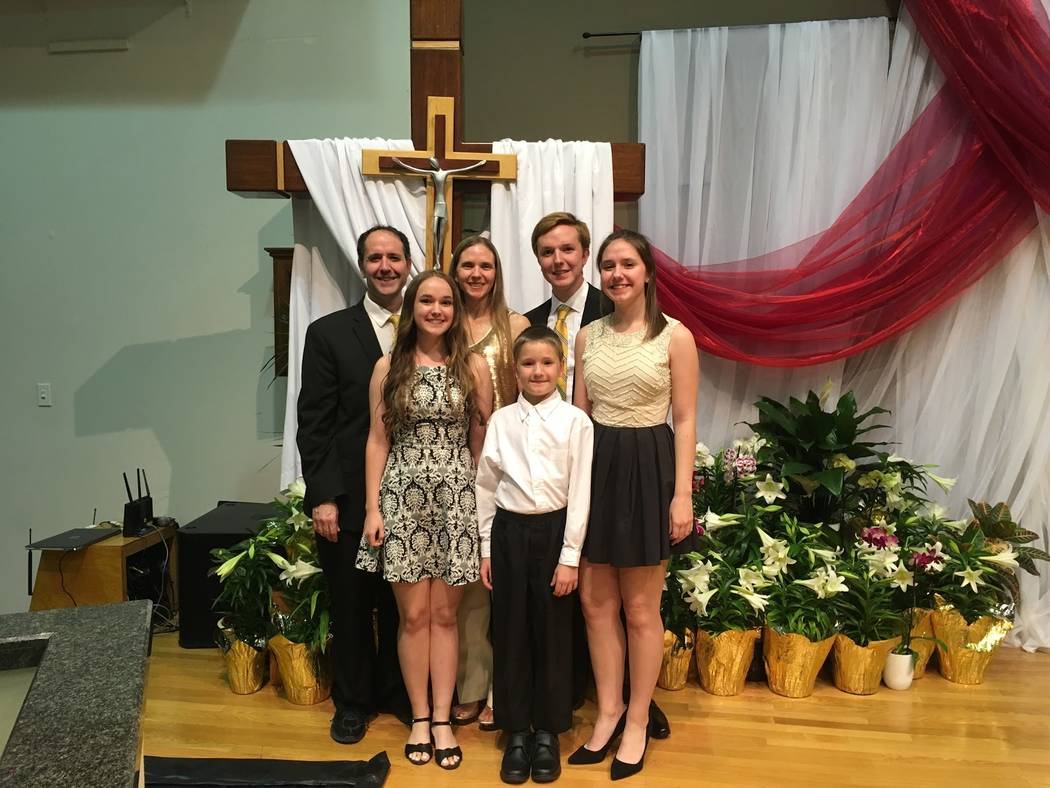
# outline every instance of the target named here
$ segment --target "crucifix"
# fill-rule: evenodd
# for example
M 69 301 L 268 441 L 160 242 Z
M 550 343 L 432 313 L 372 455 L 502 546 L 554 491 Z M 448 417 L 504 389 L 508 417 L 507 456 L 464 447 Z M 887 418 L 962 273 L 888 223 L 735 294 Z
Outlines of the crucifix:
M 389 151 L 397 157 L 411 157 L 414 161 L 401 159 L 422 170 L 441 169 L 427 161 L 437 150 L 428 138 L 430 127 L 429 101 L 431 97 L 449 97 L 453 100 L 443 125 L 446 140 L 452 140 L 451 151 L 464 157 L 445 156 L 454 163 L 445 170 L 466 166 L 473 161 L 494 159 L 491 144 L 462 142 L 462 130 L 462 0 L 409 0 L 410 12 L 411 137 L 416 151 Z M 289 145 L 275 140 L 226 140 L 226 170 L 227 190 L 247 197 L 309 195 Z M 615 199 L 620 202 L 635 202 L 644 191 L 645 152 L 643 143 L 612 143 L 612 162 Z M 454 177 L 446 173 L 441 192 L 445 199 L 446 216 L 442 254 L 443 260 L 462 234 L 460 204 L 465 194 L 488 190 L 491 177 L 479 178 L 481 167 Z M 287 337 L 288 303 L 277 298 L 289 290 L 291 248 L 268 248 L 274 261 L 275 368 L 278 375 L 287 373 L 287 348 L 281 339 Z M 383 174 L 408 174 L 395 166 Z M 435 176 L 429 173 L 428 191 L 433 190 Z M 432 243 L 432 233 L 428 233 L 428 249 Z M 428 202 L 431 218 L 434 206 Z
M 362 150 L 362 172 L 367 175 L 412 175 L 427 178 L 427 224 L 425 256 L 428 268 L 437 267 L 447 271 L 451 261 L 452 233 L 450 214 L 455 180 L 467 178 L 481 180 L 513 180 L 516 176 L 516 157 L 512 154 L 486 154 L 482 157 L 472 152 L 454 150 L 454 133 L 455 101 L 453 97 L 429 96 L 428 100 L 427 119 L 427 145 L 424 151 Z

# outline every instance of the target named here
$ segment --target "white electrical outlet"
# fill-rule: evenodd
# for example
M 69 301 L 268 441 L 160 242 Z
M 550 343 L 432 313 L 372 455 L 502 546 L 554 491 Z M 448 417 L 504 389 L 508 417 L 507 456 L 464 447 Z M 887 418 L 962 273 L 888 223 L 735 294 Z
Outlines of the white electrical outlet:
M 38 407 L 52 407 L 52 397 L 51 382 L 40 382 L 36 384 L 37 394 L 37 403 Z

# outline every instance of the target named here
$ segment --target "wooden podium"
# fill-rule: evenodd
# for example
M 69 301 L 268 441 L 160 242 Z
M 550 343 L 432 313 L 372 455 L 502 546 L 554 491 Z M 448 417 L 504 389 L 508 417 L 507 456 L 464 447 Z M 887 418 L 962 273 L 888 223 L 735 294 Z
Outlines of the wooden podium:
M 137 537 L 125 537 L 119 533 L 77 551 L 46 550 L 41 553 L 30 605 L 30 611 L 114 603 L 128 601 L 127 586 L 127 558 L 163 541 L 167 544 L 169 554 L 165 577 L 171 584 L 171 605 L 177 600 L 177 553 L 176 528 L 168 526 L 156 529 Z

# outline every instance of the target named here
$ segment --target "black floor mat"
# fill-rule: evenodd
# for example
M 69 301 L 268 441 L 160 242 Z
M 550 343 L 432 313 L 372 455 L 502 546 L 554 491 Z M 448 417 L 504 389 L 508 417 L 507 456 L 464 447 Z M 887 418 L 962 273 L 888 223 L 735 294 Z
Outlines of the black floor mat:
M 354 786 L 358 788 L 379 788 L 384 782 L 390 769 L 390 763 L 384 751 L 365 761 L 302 761 L 251 759 L 214 759 L 145 757 L 145 783 L 148 788 L 163 788 L 167 786 L 235 786 L 261 788 L 292 786 Z

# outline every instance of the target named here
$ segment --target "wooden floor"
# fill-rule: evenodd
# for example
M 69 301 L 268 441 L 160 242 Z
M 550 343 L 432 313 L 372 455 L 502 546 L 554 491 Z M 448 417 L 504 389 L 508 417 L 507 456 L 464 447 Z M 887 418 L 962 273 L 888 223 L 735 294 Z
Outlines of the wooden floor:
M 984 685 L 969 688 L 949 683 L 933 671 L 904 693 L 883 689 L 874 696 L 860 697 L 843 694 L 822 678 L 812 698 L 795 700 L 775 696 L 764 685 L 750 684 L 741 696 L 720 699 L 707 694 L 693 680 L 679 692 L 658 691 L 658 700 L 672 721 L 672 737 L 651 743 L 645 771 L 625 784 L 632 786 L 821 786 L 825 785 L 990 786 L 1050 786 L 1050 656 L 1003 648 L 991 665 Z M 328 736 L 331 702 L 308 708 L 290 705 L 269 686 L 252 696 L 234 696 L 226 687 L 218 650 L 180 650 L 175 634 L 154 639 L 144 723 L 144 750 L 147 755 L 321 760 L 369 758 L 385 748 L 393 765 L 386 786 L 457 786 L 461 788 L 499 785 L 498 770 L 501 754 L 495 734 L 481 733 L 475 726 L 457 730 L 466 757 L 460 770 L 445 773 L 434 764 L 414 768 L 403 759 L 402 749 L 407 729 L 386 714 L 374 721 L 361 744 L 338 746 Z M 608 784 L 609 761 L 602 765 L 563 768 L 559 786 Z M 584 740 L 594 708 L 588 702 L 577 714 L 575 729 L 561 737 L 563 757 Z

